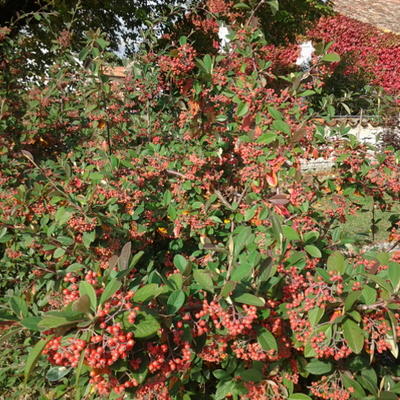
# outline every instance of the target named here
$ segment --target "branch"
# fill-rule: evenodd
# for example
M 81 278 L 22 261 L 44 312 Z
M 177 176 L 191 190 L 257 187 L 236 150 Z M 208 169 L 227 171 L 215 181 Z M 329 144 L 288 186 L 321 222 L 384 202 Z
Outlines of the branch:
M 233 208 L 231 204 L 227 201 L 219 190 L 215 190 L 215 193 L 219 199 L 228 209 L 233 210 Z
M 386 307 L 388 303 L 386 302 L 388 301 L 382 301 L 368 305 L 358 305 L 357 308 L 358 310 L 363 311 L 373 310 Z
M 257 6 L 253 9 L 250 16 L 247 21 L 245 25 L 247 27 L 249 25 L 253 18 L 255 14 L 258 10 L 265 2 L 265 0 L 261 0 Z
M 166 171 L 168 174 L 177 176 L 182 178 L 187 179 L 187 177 L 183 174 L 177 171 L 172 170 L 168 169 L 166 169 Z

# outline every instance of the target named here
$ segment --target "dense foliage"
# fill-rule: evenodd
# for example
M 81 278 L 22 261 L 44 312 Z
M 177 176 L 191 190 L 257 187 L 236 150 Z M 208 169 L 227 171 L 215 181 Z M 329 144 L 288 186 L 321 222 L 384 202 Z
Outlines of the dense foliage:
M 388 211 L 399 198 L 399 154 L 388 148 L 376 153 L 340 128 L 341 139 L 333 140 L 324 127 L 320 110 L 318 119 L 305 98 L 322 92 L 330 66 L 341 58 L 321 45 L 309 71 L 277 76 L 284 68 L 273 55 L 278 52 L 253 25 L 233 24 L 229 50 L 199 56 L 187 36 L 164 51 L 139 53 L 130 64 L 127 77 L 119 82 L 105 76 L 108 43 L 100 34 L 87 35 L 80 54 L 73 54 L 69 47 L 72 32 L 66 28 L 52 41 L 55 60 L 41 79 L 28 80 L 30 52 L 25 35 L 9 36 L 9 30 L 1 27 L 0 114 L 0 182 L 1 323 L 4 346 L 0 377 L 5 398 L 54 399 L 58 398 L 207 399 L 397 399 L 400 392 L 398 359 L 400 267 L 398 252 L 362 251 L 353 237 L 344 234 L 341 223 L 371 199 L 375 207 Z M 334 171 L 322 176 L 302 172 L 302 162 L 319 158 L 334 157 Z M 389 239 L 399 241 L 398 226 L 394 220 Z
M 344 73 L 348 75 L 361 75 L 367 78 L 370 84 L 380 86 L 389 92 L 398 95 L 400 91 L 400 69 L 398 62 L 400 55 L 400 40 L 398 34 L 383 32 L 368 24 L 360 22 L 344 16 L 338 15 L 339 16 L 321 18 L 318 23 L 308 34 L 312 39 L 318 40 L 335 41 L 331 49 L 344 56 L 345 68 Z
M 329 5 L 319 0 L 279 0 L 235 2 L 227 0 L 193 0 L 189 1 L 171 0 L 154 1 L 110 0 L 50 0 L 36 1 L 14 0 L 0 0 L 0 26 L 9 25 L 13 20 L 17 31 L 28 31 L 46 43 L 48 38 L 43 32 L 40 22 L 26 18 L 37 11 L 47 11 L 52 28 L 56 32 L 58 27 L 71 19 L 72 12 L 74 21 L 74 35 L 71 45 L 76 49 L 83 34 L 89 30 L 95 31 L 99 29 L 107 34 L 110 49 L 119 50 L 120 55 L 130 56 L 135 52 L 143 30 L 156 30 L 158 38 L 162 33 L 175 36 L 199 26 L 206 27 L 205 31 L 197 30 L 197 38 L 192 38 L 193 45 L 197 48 L 208 46 L 210 41 L 215 26 L 217 16 L 221 22 L 238 21 L 250 18 L 253 22 L 257 21 L 269 41 L 280 44 L 295 40 L 296 34 L 302 33 L 315 21 L 320 17 L 331 13 Z
M 27 18 L 31 13 L 46 10 L 50 15 L 51 26 L 55 30 L 71 18 L 71 10 L 74 14 L 74 32 L 75 36 L 72 44 L 75 48 L 79 46 L 79 40 L 86 31 L 100 29 L 107 34 L 110 47 L 116 51 L 122 43 L 126 43 L 126 54 L 132 53 L 133 45 L 140 35 L 140 30 L 146 26 L 146 20 L 159 18 L 163 15 L 167 16 L 165 21 L 172 23 L 174 12 L 174 4 L 180 4 L 171 0 L 155 1 L 100 0 L 87 0 L 83 1 L 77 0 L 51 0 L 37 1 L 15 0 L 0 0 L 0 25 L 8 25 L 15 20 L 17 30 L 27 30 L 45 42 L 47 38 L 40 26 L 40 21 L 32 21 Z
M 386 117 L 397 113 L 388 110 L 387 94 L 395 96 L 399 102 L 400 84 L 400 69 L 398 61 L 400 57 L 400 35 L 381 31 L 373 26 L 341 15 L 321 18 L 315 26 L 307 33 L 307 37 L 317 43 L 323 41 L 327 42 L 334 41 L 331 50 L 341 55 L 341 61 L 334 65 L 325 81 L 324 94 L 330 95 L 331 102 L 335 105 L 338 111 L 344 114 L 352 113 L 359 114 L 361 110 L 368 114 L 372 114 L 380 107 L 386 107 Z

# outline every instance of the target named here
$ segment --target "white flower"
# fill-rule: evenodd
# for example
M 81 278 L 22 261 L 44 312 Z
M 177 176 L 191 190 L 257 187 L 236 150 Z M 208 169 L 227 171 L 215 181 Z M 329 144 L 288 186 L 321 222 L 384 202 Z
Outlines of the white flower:
M 229 31 L 227 27 L 223 24 L 221 24 L 219 28 L 218 35 L 219 38 L 221 43 L 221 47 L 222 49 L 229 44 L 230 41 L 227 36 L 229 35 Z
M 315 49 L 313 46 L 311 41 L 307 41 L 299 45 L 301 50 L 301 51 L 300 55 L 296 61 L 296 65 L 298 65 L 305 69 L 307 69 L 312 58 L 312 54 L 314 53 Z

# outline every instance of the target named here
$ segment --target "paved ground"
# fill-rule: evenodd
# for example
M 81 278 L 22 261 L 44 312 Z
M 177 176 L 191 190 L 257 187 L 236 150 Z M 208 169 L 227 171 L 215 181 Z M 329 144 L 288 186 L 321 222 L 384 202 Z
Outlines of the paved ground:
M 335 8 L 339 13 L 359 20 L 363 22 L 369 23 L 385 31 L 389 31 L 400 34 L 400 0 L 334 0 Z

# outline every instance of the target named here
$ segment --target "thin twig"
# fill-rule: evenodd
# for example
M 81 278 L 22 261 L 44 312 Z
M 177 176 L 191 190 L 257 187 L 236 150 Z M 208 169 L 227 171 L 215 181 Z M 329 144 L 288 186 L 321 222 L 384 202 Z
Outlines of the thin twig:
M 368 305 L 361 305 L 357 306 L 357 309 L 362 311 L 373 310 L 380 308 L 383 308 L 387 306 L 387 302 L 385 301 L 381 301 L 376 303 Z
M 231 210 L 233 210 L 233 209 L 232 205 L 228 202 L 219 190 L 215 190 L 214 192 L 222 203 L 228 208 Z
M 187 177 L 183 174 L 179 172 L 174 170 L 166 169 L 166 171 L 168 174 L 177 176 L 182 178 L 187 179 Z
M 240 205 L 248 189 L 248 185 L 246 185 L 244 189 L 240 195 L 238 199 L 238 206 Z
M 32 155 L 28 152 L 26 151 L 22 151 L 22 154 L 37 168 L 42 172 L 46 179 L 55 190 L 64 196 L 71 205 L 78 210 L 85 216 L 86 216 L 86 214 L 82 208 L 74 203 L 70 198 L 70 197 L 67 193 L 62 190 L 47 176 L 46 171 L 35 162 Z
M 247 27 L 249 25 L 253 18 L 255 14 L 258 10 L 265 2 L 265 0 L 261 0 L 260 2 L 254 9 L 251 13 L 250 16 L 247 21 L 245 25 Z

